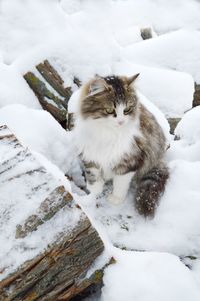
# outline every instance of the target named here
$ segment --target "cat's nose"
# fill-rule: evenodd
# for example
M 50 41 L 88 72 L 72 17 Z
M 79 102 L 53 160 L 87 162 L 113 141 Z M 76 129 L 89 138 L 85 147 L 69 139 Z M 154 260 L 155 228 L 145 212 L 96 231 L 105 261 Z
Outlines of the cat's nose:
M 124 123 L 124 120 L 118 120 L 118 124 L 121 125 L 125 124 Z

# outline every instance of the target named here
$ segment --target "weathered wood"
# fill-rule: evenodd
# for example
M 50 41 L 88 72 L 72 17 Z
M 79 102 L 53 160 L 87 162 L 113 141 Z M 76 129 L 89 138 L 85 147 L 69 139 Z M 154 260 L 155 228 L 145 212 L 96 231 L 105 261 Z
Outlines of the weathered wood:
M 200 84 L 196 84 L 195 82 L 195 89 L 193 101 L 193 107 L 200 105 Z
M 31 72 L 29 72 L 24 75 L 25 80 L 26 80 L 30 87 L 34 92 L 43 108 L 44 109 L 50 112 L 59 123 L 64 124 L 66 121 L 66 115 L 67 111 L 65 107 L 63 105 L 63 100 L 60 98 L 56 96 L 50 91 L 48 89 L 44 82 L 43 82 Z
M 0 128 L 0 146 L 1 150 L 0 165 L 0 195 L 4 195 L 0 200 L 0 231 L 1 239 L 8 239 L 9 243 L 6 250 L 2 252 L 2 262 L 0 262 L 1 279 L 3 274 L 5 276 L 0 283 L 0 301 L 45 301 L 70 300 L 75 296 L 83 291 L 91 285 L 101 281 L 102 275 L 101 271 L 95 271 L 88 279 L 86 276 L 89 269 L 97 257 L 102 254 L 104 246 L 98 234 L 91 224 L 89 220 L 79 207 L 74 203 L 72 195 L 61 185 L 59 181 L 44 168 L 31 153 L 29 150 L 24 148 L 17 139 L 5 125 Z M 20 258 L 30 252 L 29 248 L 34 248 L 36 255 L 28 260 L 25 260 L 17 264 L 13 255 L 19 252 Z M 49 231 L 54 231 L 50 243 L 40 249 L 40 244 L 46 234 L 47 224 Z M 57 224 L 59 217 L 63 223 L 61 228 L 55 229 L 54 224 Z M 4 266 L 4 258 L 11 256 L 10 261 L 10 266 Z M 24 211 L 28 213 L 21 221 L 21 215 Z M 14 198 L 10 193 L 16 188 Z M 35 245 L 31 242 L 33 238 Z
M 64 235 L 42 254 L 38 257 L 26 263 L 26 267 L 18 270 L 16 278 L 11 274 L 7 280 L 0 283 L 0 291 L 1 295 L 0 300 L 9 301 L 13 300 L 17 301 L 42 300 L 42 301 L 69 300 L 87 287 L 91 285 L 92 276 L 90 279 L 84 279 L 86 272 L 89 268 L 91 264 L 103 251 L 103 246 L 101 241 L 96 239 L 96 231 L 92 227 L 88 219 L 83 219 L 70 234 Z M 12 291 L 6 293 L 5 289 L 8 289 L 12 287 Z M 11 278 L 11 280 L 8 286 L 8 279 Z M 93 283 L 98 280 L 94 278 Z
M 175 129 L 180 121 L 182 119 L 180 118 L 169 118 L 166 120 L 168 120 L 170 127 L 170 134 L 174 134 Z
M 40 79 L 32 72 L 27 72 L 24 76 L 24 78 L 37 97 L 42 107 L 50 113 L 61 125 L 64 129 L 71 130 L 73 127 L 73 122 L 74 122 L 72 114 L 68 114 L 68 102 L 71 95 L 72 91 L 71 87 L 64 87 L 64 81 L 47 59 L 45 61 L 37 65 L 36 68 L 42 76 L 44 78 L 44 82 Z M 81 85 L 81 81 L 75 76 L 73 81 L 79 88 Z M 45 82 L 49 84 L 51 87 L 59 96 L 49 90 Z
M 16 233 L 15 237 L 18 238 L 22 238 L 26 237 L 29 233 L 37 230 L 38 226 L 42 225 L 45 221 L 47 221 L 53 217 L 57 212 L 69 203 L 73 199 L 70 193 L 66 192 L 64 186 L 60 186 L 53 190 L 47 198 L 42 202 L 37 211 L 34 215 L 29 216 L 26 220 L 23 225 L 17 225 L 16 229 Z
M 153 37 L 152 29 L 150 27 L 147 27 L 143 28 L 139 31 L 141 32 L 141 36 L 143 40 L 150 39 Z
M 72 91 L 70 87 L 64 88 L 63 84 L 65 83 L 57 72 L 48 61 L 49 60 L 45 60 L 44 62 L 37 65 L 36 67 L 37 69 L 49 84 L 56 90 L 59 95 L 65 98 L 65 101 L 62 102 L 63 105 L 66 109 L 67 111 L 67 102 L 69 99 L 72 93 Z

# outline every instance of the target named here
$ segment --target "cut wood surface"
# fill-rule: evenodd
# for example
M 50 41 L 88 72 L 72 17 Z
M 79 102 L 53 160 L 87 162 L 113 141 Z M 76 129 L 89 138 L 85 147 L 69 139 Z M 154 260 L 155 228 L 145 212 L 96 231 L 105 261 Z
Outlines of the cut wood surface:
M 103 243 L 87 217 L 78 206 L 74 203 L 73 198 L 69 191 L 36 159 L 28 149 L 24 148 L 12 132 L 5 126 L 0 126 L 0 204 L 0 229 L 1 241 L 4 246 L 1 252 L 0 274 L 1 278 L 0 287 L 0 301 L 46 301 L 69 300 L 80 293 L 93 284 L 101 281 L 102 274 L 98 271 L 94 271 L 89 278 L 85 276 L 97 257 L 101 255 L 104 249 Z

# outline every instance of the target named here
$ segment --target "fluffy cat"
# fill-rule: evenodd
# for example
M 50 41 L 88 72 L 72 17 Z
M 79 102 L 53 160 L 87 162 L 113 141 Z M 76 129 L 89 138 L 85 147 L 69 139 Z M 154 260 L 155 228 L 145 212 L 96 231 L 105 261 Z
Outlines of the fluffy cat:
M 135 81 L 139 74 L 137 74 L 129 78 L 124 76 L 119 76 L 97 77 L 90 81 L 82 87 L 79 102 L 79 109 L 77 113 L 75 127 L 79 149 L 85 166 L 87 185 L 88 190 L 96 196 L 102 192 L 105 181 L 113 179 L 113 192 L 108 198 L 111 203 L 116 204 L 123 202 L 127 194 L 132 179 L 136 184 L 135 205 L 139 213 L 145 216 L 153 216 L 161 195 L 164 191 L 166 182 L 169 176 L 168 168 L 166 166 L 163 159 L 166 149 L 166 139 L 160 126 L 153 115 L 140 102 L 135 87 Z

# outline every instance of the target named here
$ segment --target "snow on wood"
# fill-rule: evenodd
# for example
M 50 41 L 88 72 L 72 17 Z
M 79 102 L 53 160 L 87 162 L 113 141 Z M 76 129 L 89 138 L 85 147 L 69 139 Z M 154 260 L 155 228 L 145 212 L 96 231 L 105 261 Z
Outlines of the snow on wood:
M 44 62 L 37 65 L 36 67 L 37 69 L 48 83 L 57 91 L 57 93 L 66 99 L 66 102 L 62 101 L 63 106 L 67 109 L 67 102 L 69 99 L 72 93 L 71 89 L 70 87 L 64 88 L 63 84 L 65 83 L 57 72 L 52 66 L 47 59 Z
M 36 68 L 42 76 L 44 81 L 40 79 L 32 72 L 27 72 L 24 76 L 24 78 L 37 97 L 40 103 L 44 109 L 51 113 L 56 120 L 65 128 L 69 130 L 74 126 L 71 125 L 71 121 L 72 117 L 70 113 L 68 117 L 68 101 L 72 94 L 72 90 L 71 87 L 64 87 L 64 82 L 63 80 L 55 69 L 49 62 L 47 59 L 43 62 L 38 64 Z M 74 83 L 80 88 L 81 83 L 78 78 L 74 77 Z M 50 85 L 50 90 L 47 85 L 47 84 Z
M 66 112 L 67 112 L 64 106 L 63 105 L 63 100 L 61 99 L 49 90 L 44 82 L 42 81 L 31 72 L 27 72 L 24 76 L 25 79 L 38 98 L 39 101 L 43 108 L 44 109 L 50 112 L 60 124 L 65 124 L 66 122 Z
M 51 174 L 37 160 L 29 150 L 23 147 L 13 133 L 5 126 L 0 126 L 0 133 L 0 218 L 0 239 L 2 244 L 0 266 L 0 300 L 4 301 L 53 300 L 69 300 L 94 283 L 100 281 L 99 275 L 95 270 L 87 279 L 86 274 L 94 261 L 104 250 L 103 244 L 98 234 L 91 224 L 89 220 L 79 207 L 74 203 L 73 198 L 60 181 Z

